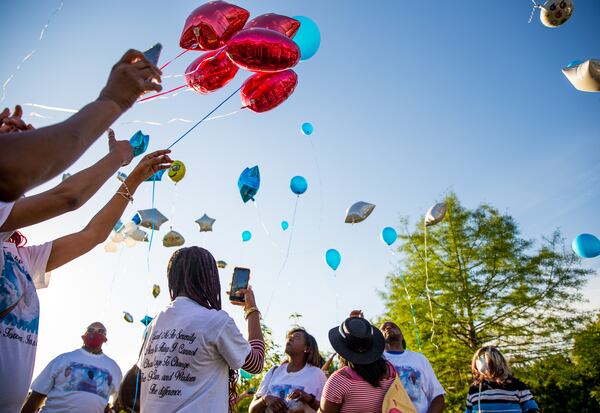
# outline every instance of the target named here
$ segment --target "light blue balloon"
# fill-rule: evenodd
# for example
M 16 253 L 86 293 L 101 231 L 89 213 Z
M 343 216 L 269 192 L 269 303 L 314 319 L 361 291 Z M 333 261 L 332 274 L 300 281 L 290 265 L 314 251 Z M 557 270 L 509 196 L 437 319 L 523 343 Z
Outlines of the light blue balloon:
M 319 29 L 315 22 L 309 18 L 304 16 L 294 16 L 292 17 L 300 22 L 300 27 L 293 39 L 300 48 L 301 55 L 300 60 L 302 61 L 310 59 L 319 49 L 321 37 Z
M 306 122 L 301 125 L 301 130 L 304 135 L 308 136 L 312 134 L 314 130 L 314 128 L 312 124 L 308 122 Z
M 251 232 L 246 230 L 242 232 L 242 238 L 243 242 L 246 242 L 250 240 L 252 236 Z
M 165 172 L 165 170 L 163 169 L 161 169 L 145 180 L 147 182 L 157 181 L 161 181 L 162 179 L 162 177 Z
M 281 226 L 284 232 L 285 231 L 289 228 L 289 223 L 285 220 L 281 222 Z
M 398 236 L 396 231 L 394 228 L 390 227 L 384 227 L 381 233 L 381 238 L 383 242 L 390 246 L 396 241 Z
M 291 179 L 290 186 L 291 189 L 294 194 L 300 195 L 306 192 L 308 186 L 307 182 L 305 178 L 301 176 L 295 176 Z
M 341 262 L 341 254 L 335 249 L 330 249 L 326 251 L 325 258 L 326 262 L 335 272 L 339 266 Z
M 133 149 L 134 157 L 144 153 L 147 150 L 149 142 L 149 135 L 144 135 L 140 129 L 130 139 L 130 143 Z
M 600 255 L 600 240 L 595 236 L 591 234 L 584 233 L 576 236 L 572 243 L 572 248 L 574 252 L 578 255 L 583 258 L 592 258 L 596 257 Z

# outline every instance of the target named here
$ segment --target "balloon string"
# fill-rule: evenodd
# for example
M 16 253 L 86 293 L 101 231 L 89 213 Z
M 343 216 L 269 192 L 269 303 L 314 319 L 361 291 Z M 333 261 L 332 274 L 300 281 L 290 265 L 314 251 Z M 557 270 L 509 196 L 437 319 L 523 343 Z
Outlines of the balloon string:
M 138 370 L 136 376 L 134 401 L 132 406 L 131 413 L 135 413 L 135 406 L 137 401 L 139 390 L 139 381 L 141 369 L 138 366 Z
M 137 100 L 137 103 L 139 103 L 147 101 L 176 91 L 189 86 L 185 84 L 180 86 L 179 86 L 169 90 L 159 93 L 143 98 Z
M 117 260 L 117 262 L 114 268 L 113 275 L 109 288 L 104 308 L 102 312 L 102 318 L 103 320 L 106 315 L 114 287 L 115 281 L 120 268 L 121 268 L 121 261 L 124 249 L 123 245 L 120 245 L 120 251 Z
M 324 201 L 323 194 L 323 187 L 320 168 L 318 160 L 317 153 L 315 146 L 312 139 L 309 139 L 313 152 L 313 159 L 316 167 L 319 186 L 320 209 L 319 214 L 319 233 L 322 246 L 324 238 L 322 235 L 323 227 L 324 227 L 323 222 Z
M 417 342 L 419 351 L 422 351 L 421 346 L 420 335 L 417 322 L 414 308 L 411 297 L 408 290 L 404 275 L 402 272 L 399 272 L 403 286 L 411 312 L 413 323 L 415 335 Z M 398 255 L 392 250 L 391 255 L 399 259 Z
M 155 203 L 155 188 L 156 180 L 153 180 L 152 188 L 151 203 L 151 233 L 149 241 L 147 256 L 147 265 L 148 275 L 150 272 L 150 256 L 153 239 L 155 229 L 154 227 L 155 211 L 154 207 Z
M 340 323 L 339 318 L 339 294 L 337 286 L 337 282 L 336 271 L 334 271 L 334 281 L 335 301 L 335 324 L 339 324 Z
M 272 238 L 268 229 L 262 218 L 262 217 L 258 203 L 255 199 L 253 203 L 253 204 L 257 212 L 258 218 L 259 221 L 267 237 L 273 246 L 282 253 L 284 252 L 279 246 Z
M 281 275 L 287 263 L 289 257 L 293 236 L 297 211 L 299 196 L 297 196 L 295 204 L 294 209 L 290 231 L 290 237 L 289 237 L 287 249 L 285 257 L 281 267 L 276 277 L 273 290 L 270 297 L 265 314 L 265 320 L 268 315 L 271 305 L 273 299 L 278 287 L 278 283 Z
M 431 336 L 430 341 L 439 351 L 439 347 L 435 344 L 433 340 L 435 333 L 435 320 L 433 312 L 432 303 L 430 293 L 429 285 L 428 264 L 428 255 L 427 232 L 427 226 L 428 225 L 424 224 L 424 235 L 425 257 L 426 283 L 425 283 L 428 302 L 430 310 L 430 313 L 432 324 L 430 331 L 431 331 Z
M 180 57 L 188 52 L 193 49 L 187 49 L 185 50 L 177 55 L 177 56 L 171 59 L 162 65 L 159 69 L 161 71 L 169 65 Z
M 242 86 L 241 86 L 237 89 L 220 103 L 206 115 L 196 123 L 181 136 L 172 143 L 167 149 L 171 148 L 181 140 L 205 120 L 217 110 L 231 98 L 241 90 Z

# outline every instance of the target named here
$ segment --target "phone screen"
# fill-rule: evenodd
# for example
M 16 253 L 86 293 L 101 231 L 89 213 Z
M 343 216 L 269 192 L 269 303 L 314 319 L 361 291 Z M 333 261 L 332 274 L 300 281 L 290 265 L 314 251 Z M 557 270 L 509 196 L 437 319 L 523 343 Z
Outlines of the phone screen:
M 156 66 L 158 63 L 159 57 L 162 49 L 162 45 L 158 42 L 157 44 L 143 53 L 145 58 L 150 62 Z
M 247 289 L 249 282 L 250 269 L 246 268 L 236 267 L 234 269 L 231 286 L 230 295 L 230 301 L 244 302 L 244 296 L 235 295 L 235 292 L 242 289 Z

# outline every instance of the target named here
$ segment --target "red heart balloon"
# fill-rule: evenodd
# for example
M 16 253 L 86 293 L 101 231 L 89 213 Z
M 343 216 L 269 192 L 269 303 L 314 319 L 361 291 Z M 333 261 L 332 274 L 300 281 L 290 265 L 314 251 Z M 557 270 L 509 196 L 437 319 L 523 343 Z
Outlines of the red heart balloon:
M 235 76 L 239 69 L 227 56 L 223 49 L 207 52 L 196 59 L 187 67 L 185 74 L 185 78 L 187 85 L 199 93 L 206 94 L 222 87 L 231 81 Z
M 298 46 L 295 42 L 279 32 L 270 29 L 260 28 L 249 28 L 241 31 L 234 35 L 227 44 L 226 49 L 227 54 L 232 61 L 239 66 L 249 71 L 272 72 L 276 72 L 288 69 L 296 65 L 300 58 L 300 50 Z
M 289 38 L 293 38 L 300 27 L 300 22 L 297 20 L 286 16 L 273 13 L 268 13 L 256 17 L 248 22 L 244 28 L 252 28 L 254 27 L 271 29 L 283 34 Z
M 225 45 L 230 38 L 237 32 L 242 29 L 249 17 L 249 12 L 242 8 L 224 1 L 213 1 L 204 4 L 194 10 L 187 18 L 180 39 L 180 46 L 185 49 L 214 50 Z
M 284 71 L 273 73 L 259 73 L 255 74 L 246 80 L 241 89 L 241 99 L 243 106 L 255 112 L 266 112 L 276 107 L 285 101 L 293 92 L 297 86 L 298 78 L 297 74 L 293 70 L 289 69 Z

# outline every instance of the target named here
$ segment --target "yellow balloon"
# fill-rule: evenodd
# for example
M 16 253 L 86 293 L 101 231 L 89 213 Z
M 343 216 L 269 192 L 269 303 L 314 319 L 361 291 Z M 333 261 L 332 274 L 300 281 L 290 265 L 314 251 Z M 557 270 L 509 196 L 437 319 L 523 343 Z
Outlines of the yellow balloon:
M 169 178 L 176 183 L 180 181 L 180 180 L 184 178 L 186 170 L 185 165 L 180 161 L 174 161 L 169 169 L 168 174 Z

